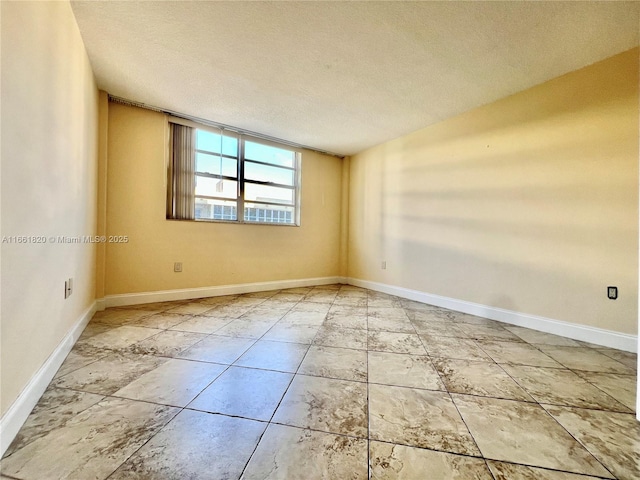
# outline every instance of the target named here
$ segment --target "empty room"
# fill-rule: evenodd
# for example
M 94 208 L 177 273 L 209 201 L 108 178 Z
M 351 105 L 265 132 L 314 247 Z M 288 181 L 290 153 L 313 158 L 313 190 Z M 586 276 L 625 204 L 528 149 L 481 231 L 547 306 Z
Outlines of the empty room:
M 638 366 L 640 95 L 640 2 L 428 1 L 288 1 L 1 1 L 0 6 L 1 179 L 0 478 L 18 480 L 195 479 L 632 480 L 640 478 Z

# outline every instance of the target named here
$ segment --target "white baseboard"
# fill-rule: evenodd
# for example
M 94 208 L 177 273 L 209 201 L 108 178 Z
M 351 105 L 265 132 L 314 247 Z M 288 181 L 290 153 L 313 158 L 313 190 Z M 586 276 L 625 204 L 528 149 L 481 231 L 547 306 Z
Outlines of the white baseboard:
M 135 293 L 131 294 L 109 295 L 99 301 L 100 309 L 119 306 L 125 306 L 168 301 L 183 300 L 237 294 L 302 287 L 326 285 L 337 283 L 346 283 L 345 277 L 334 276 L 303 279 L 287 280 L 229 285 L 149 292 Z
M 0 420 L 0 457 L 4 454 L 53 378 L 96 311 L 95 301 L 82 313 L 68 333 L 32 378 L 14 402 Z
M 102 299 L 98 299 L 95 301 L 96 311 L 103 311 L 106 307 L 106 303 L 104 298 L 100 298 Z
M 594 327 L 567 322 L 479 304 L 390 285 L 353 278 L 348 278 L 346 283 L 353 285 L 436 306 L 460 312 L 503 322 L 565 337 L 630 352 L 638 352 L 638 340 L 637 336 Z

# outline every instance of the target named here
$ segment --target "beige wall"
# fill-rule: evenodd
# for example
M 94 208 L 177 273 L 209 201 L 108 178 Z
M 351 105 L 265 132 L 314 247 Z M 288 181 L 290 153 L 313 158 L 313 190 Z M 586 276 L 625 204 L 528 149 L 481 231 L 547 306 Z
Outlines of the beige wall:
M 108 109 L 109 103 L 108 94 L 100 90 L 99 97 L 98 145 L 97 178 L 98 176 L 97 189 L 97 216 L 96 235 L 100 237 L 106 237 L 107 229 L 107 165 L 108 159 L 107 155 L 108 133 Z M 101 242 L 96 244 L 96 275 L 95 298 L 100 299 L 104 298 L 105 294 L 106 243 Z
M 96 178 L 98 93 L 87 56 L 69 4 L 57 2 L 1 2 L 1 88 L 2 235 L 69 236 L 94 234 L 96 221 Z M 90 245 L 59 245 L 48 242 L 43 244 L 2 244 L 1 365 L 1 413 L 5 413 L 34 375 L 85 311 L 93 304 L 95 288 L 95 248 Z M 64 300 L 64 280 L 70 277 L 74 278 L 74 291 L 70 299 Z
M 175 221 L 165 220 L 166 176 L 165 164 L 167 120 L 163 114 L 110 102 L 108 118 L 107 225 L 108 235 L 127 235 L 130 240 L 125 244 L 107 244 L 105 285 L 107 295 L 282 280 L 335 276 L 340 274 L 340 231 L 342 163 L 340 159 L 305 151 L 302 160 L 301 227 L 296 227 Z M 173 264 L 178 261 L 183 263 L 183 273 L 174 273 Z
M 570 322 L 632 334 L 637 333 L 638 261 L 638 54 L 637 48 L 499 101 L 362 152 L 351 159 L 349 253 L 349 276 L 357 278 Z M 621 296 L 615 301 L 606 299 L 606 285 L 617 285 Z M 387 270 L 381 270 L 380 261 L 387 260 Z

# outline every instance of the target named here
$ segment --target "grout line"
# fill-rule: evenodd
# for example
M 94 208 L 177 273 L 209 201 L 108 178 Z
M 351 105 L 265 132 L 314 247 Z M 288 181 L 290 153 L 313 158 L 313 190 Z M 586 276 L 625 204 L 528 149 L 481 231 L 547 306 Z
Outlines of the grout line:
M 180 409 L 178 408 L 179 411 L 174 415 L 161 427 L 160 427 L 156 433 L 152 435 L 118 465 L 115 468 L 105 479 L 106 480 L 112 477 L 115 472 L 119 469 L 128 461 L 132 458 L 149 442 L 164 430 L 185 408 Z M 109 396 L 109 398 L 119 398 L 117 397 L 113 397 Z M 149 403 L 153 404 L 153 402 L 143 402 L 145 403 Z M 170 408 L 176 408 L 174 407 L 167 407 Z
M 493 480 L 499 480 L 495 475 L 489 466 L 488 460 L 484 457 L 483 456 L 483 460 L 486 468 L 489 473 L 489 474 Z
M 450 400 L 454 406 L 470 437 L 473 441 L 480 455 L 484 458 L 484 455 L 481 450 L 478 444 L 467 423 L 461 413 L 446 383 L 443 379 L 439 371 L 435 366 L 431 357 L 428 353 L 428 350 L 424 344 L 422 339 L 419 335 L 418 337 L 423 347 L 427 353 L 429 357 L 432 367 L 440 379 Z
M 580 473 L 568 470 L 564 470 L 547 467 L 532 464 L 512 462 L 514 461 L 495 459 L 489 458 L 485 458 L 485 462 L 491 461 L 499 463 L 503 463 L 511 465 L 527 467 L 545 471 L 550 472 L 565 473 L 579 477 L 584 477 L 589 479 L 594 478 L 606 480 L 614 480 L 618 478 L 614 476 L 612 478 L 595 474 Z
M 599 459 L 591 450 L 570 432 L 565 426 L 560 423 L 560 421 L 550 414 L 544 404 L 537 404 L 543 409 L 546 414 L 550 417 L 572 438 L 600 465 L 607 471 L 611 474 L 614 479 L 617 478 L 609 468 L 602 462 Z
M 272 414 L 267 423 L 267 426 L 259 438 L 251 454 L 248 458 L 240 474 L 239 479 L 243 476 L 248 466 L 255 454 L 267 430 L 271 424 L 278 424 L 272 421 L 295 379 L 301 366 L 305 359 L 310 349 L 313 342 L 313 338 L 307 347 L 305 353 L 292 376 L 278 403 L 274 409 Z M 287 313 L 291 311 L 294 307 L 300 303 L 299 300 Z M 317 336 L 317 330 L 314 338 Z M 283 315 L 279 321 L 285 316 Z

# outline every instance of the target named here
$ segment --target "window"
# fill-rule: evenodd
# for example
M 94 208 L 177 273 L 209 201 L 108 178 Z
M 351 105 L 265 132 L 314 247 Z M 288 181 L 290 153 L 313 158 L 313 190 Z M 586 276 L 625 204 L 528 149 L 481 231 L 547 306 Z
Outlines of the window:
M 171 132 L 171 158 L 169 164 L 169 186 L 167 208 L 167 217 L 171 218 L 216 221 L 233 221 L 243 223 L 259 223 L 299 225 L 300 167 L 301 162 L 300 153 L 289 147 L 228 131 L 201 126 L 191 126 L 170 122 Z

